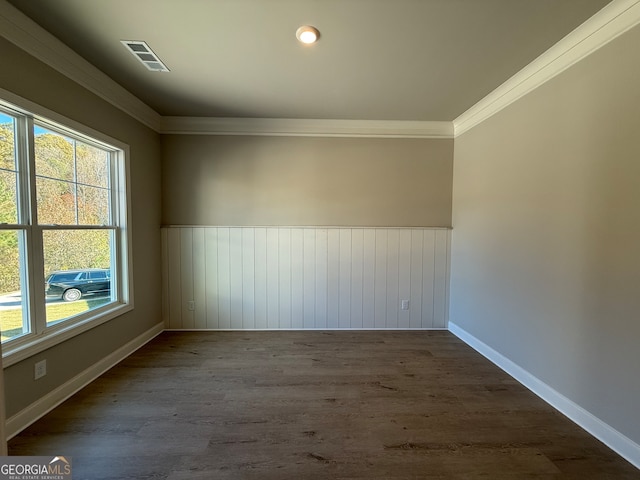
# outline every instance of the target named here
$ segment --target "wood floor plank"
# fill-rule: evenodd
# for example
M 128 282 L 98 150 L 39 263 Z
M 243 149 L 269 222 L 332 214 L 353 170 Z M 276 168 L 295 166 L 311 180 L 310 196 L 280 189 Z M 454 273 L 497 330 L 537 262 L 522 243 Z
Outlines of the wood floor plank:
M 165 332 L 10 441 L 10 455 L 66 455 L 73 458 L 74 479 L 164 479 L 168 480 L 229 479 L 484 479 L 509 480 L 640 479 L 639 471 L 447 331 L 413 332 Z

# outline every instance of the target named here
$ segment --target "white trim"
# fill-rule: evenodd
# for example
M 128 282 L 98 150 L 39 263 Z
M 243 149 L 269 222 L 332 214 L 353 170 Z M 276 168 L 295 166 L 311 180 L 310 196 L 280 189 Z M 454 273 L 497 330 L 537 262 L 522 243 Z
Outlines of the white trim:
M 168 134 L 234 135 L 287 136 L 355 137 L 406 138 L 453 138 L 453 124 L 449 122 L 405 121 L 351 120 L 305 119 L 259 118 L 227 118 L 205 117 L 178 117 L 164 116 L 162 120 L 162 126 L 159 133 Z
M 163 332 L 163 323 L 159 323 L 71 379 L 58 387 L 11 417 L 7 419 L 6 424 L 7 439 L 11 438 L 35 422 L 121 361 Z
M 446 269 L 446 284 L 445 299 L 445 329 L 448 330 L 449 328 L 450 312 L 450 304 L 451 276 L 451 267 L 452 245 L 452 236 L 451 234 L 447 236 L 447 251 L 446 258 L 447 262 Z
M 0 31 L 3 37 L 36 58 L 126 113 L 154 130 L 158 131 L 161 123 L 161 116 L 139 99 L 102 72 L 14 7 L 5 1 L 0 0 Z
M 449 331 L 488 359 L 559 411 L 635 466 L 640 469 L 640 446 L 636 443 L 560 393 L 471 334 L 453 322 L 449 322 Z
M 640 0 L 613 0 L 613 1 L 508 80 L 453 121 L 456 137 L 474 127 L 533 90 L 545 83 L 617 37 L 640 23 Z
M 238 329 L 227 328 L 221 329 L 201 329 L 191 328 L 189 329 L 165 328 L 165 332 L 228 332 L 280 332 L 327 332 L 354 331 L 358 332 L 369 331 L 405 331 L 409 332 L 424 331 L 448 331 L 447 327 L 409 328 L 351 328 L 327 328 L 324 327 L 320 328 L 264 328 L 258 329 L 254 328 Z
M 452 230 L 452 227 L 430 226 L 380 226 L 370 225 L 366 226 L 338 225 L 220 225 L 184 224 L 170 224 L 168 225 L 162 225 L 160 229 L 173 228 L 245 228 L 249 229 L 260 228 L 297 229 L 366 229 L 389 230 L 405 229 L 426 230 Z

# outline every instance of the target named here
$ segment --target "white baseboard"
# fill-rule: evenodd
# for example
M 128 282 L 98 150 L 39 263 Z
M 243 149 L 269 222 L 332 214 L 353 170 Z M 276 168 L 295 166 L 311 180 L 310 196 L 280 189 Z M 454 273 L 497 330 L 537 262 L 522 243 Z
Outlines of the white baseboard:
M 454 323 L 449 321 L 449 331 L 480 353 L 571 420 L 609 447 L 636 467 L 640 469 L 640 445 L 619 432 L 542 381 Z
M 164 331 L 164 323 L 159 323 L 98 362 L 85 370 L 46 395 L 6 420 L 6 426 L 7 441 L 42 417 L 104 373 L 138 349 Z
M 372 328 L 282 328 L 260 329 L 230 329 L 201 329 L 193 328 L 189 329 L 185 328 L 165 328 L 164 331 L 171 332 L 313 332 L 317 332 L 364 331 L 409 331 L 413 332 L 420 331 L 448 331 L 447 327 L 411 328 Z

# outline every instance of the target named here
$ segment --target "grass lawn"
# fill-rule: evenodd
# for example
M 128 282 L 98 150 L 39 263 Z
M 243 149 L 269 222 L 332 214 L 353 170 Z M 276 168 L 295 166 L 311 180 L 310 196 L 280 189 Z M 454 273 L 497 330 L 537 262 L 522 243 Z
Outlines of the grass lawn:
M 109 297 L 86 300 L 81 300 L 74 302 L 49 304 L 46 306 L 47 316 L 47 323 L 51 323 L 63 319 L 68 318 L 86 311 L 103 305 L 111 301 Z M 3 342 L 7 339 L 22 333 L 22 311 L 19 307 L 15 309 L 0 310 L 0 322 L 1 338 Z

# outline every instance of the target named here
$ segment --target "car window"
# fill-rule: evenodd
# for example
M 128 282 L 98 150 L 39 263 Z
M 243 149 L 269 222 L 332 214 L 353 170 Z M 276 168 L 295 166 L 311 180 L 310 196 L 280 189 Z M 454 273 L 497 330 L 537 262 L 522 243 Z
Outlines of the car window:
M 71 272 L 69 273 L 60 273 L 54 274 L 50 276 L 49 282 L 67 282 L 74 281 L 78 275 L 77 272 Z
M 90 272 L 90 278 L 93 280 L 105 280 L 106 278 L 106 272 L 102 271 L 98 271 L 94 272 Z

